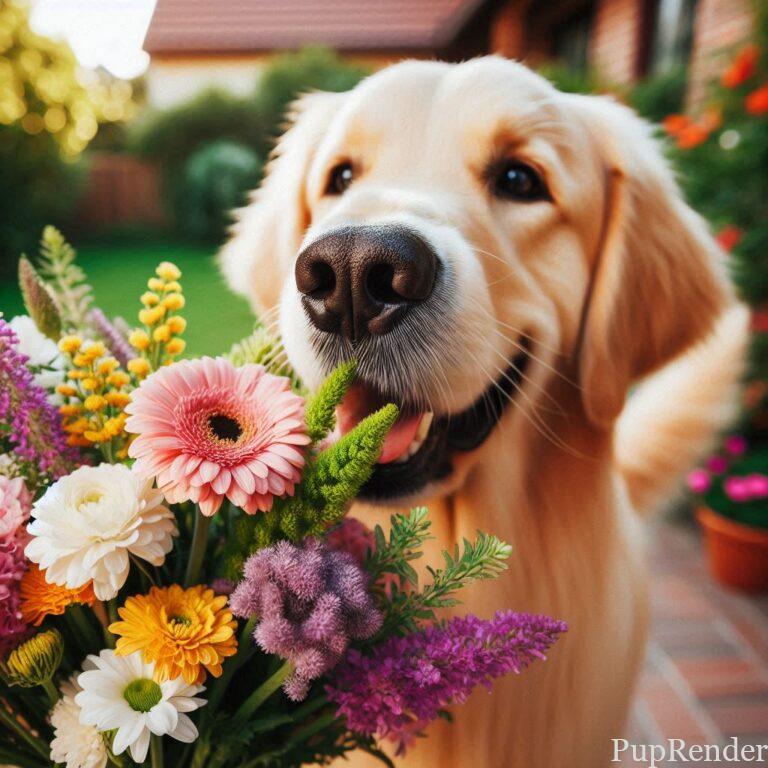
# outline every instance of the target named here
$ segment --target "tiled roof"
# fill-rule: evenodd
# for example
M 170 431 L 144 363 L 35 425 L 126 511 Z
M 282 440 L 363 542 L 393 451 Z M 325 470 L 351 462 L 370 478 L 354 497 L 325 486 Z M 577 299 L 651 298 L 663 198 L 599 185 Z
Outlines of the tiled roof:
M 450 44 L 474 12 L 483 4 L 485 0 L 158 0 L 144 46 L 149 53 L 241 52 L 296 48 L 308 44 L 324 44 L 343 50 L 434 50 Z

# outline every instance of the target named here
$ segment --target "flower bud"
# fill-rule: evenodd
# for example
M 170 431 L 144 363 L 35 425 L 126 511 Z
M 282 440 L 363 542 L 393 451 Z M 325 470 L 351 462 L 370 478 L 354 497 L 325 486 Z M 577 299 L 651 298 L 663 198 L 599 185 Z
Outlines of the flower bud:
M 59 667 L 63 655 L 64 645 L 62 637 L 56 629 L 51 629 L 39 633 L 17 647 L 0 666 L 0 671 L 8 685 L 15 685 L 23 687 L 31 687 L 47 683 Z
M 161 303 L 161 305 L 172 311 L 182 309 L 185 305 L 185 300 L 182 294 L 174 292 L 167 294 Z
M 175 264 L 167 261 L 162 261 L 156 269 L 156 273 L 162 280 L 169 281 L 179 280 L 181 276 L 181 272 Z
M 158 278 L 154 277 L 149 279 L 147 285 L 150 290 L 155 291 L 162 291 L 164 288 L 165 282 Z
M 186 342 L 182 339 L 178 338 L 174 338 L 169 341 L 166 346 L 166 351 L 168 355 L 175 356 L 181 354 L 184 350 L 186 346 Z
M 171 332 L 169 327 L 165 324 L 163 324 L 154 329 L 153 334 L 153 339 L 158 342 L 167 342 L 171 336 Z
M 149 337 L 145 331 L 141 329 L 135 329 L 130 333 L 128 340 L 132 347 L 138 350 L 145 350 L 149 347 L 150 341 Z
M 69 335 L 63 337 L 59 342 L 59 350 L 68 354 L 76 353 L 82 344 L 82 340 L 77 336 L 73 335 Z
M 150 371 L 150 367 L 148 361 L 143 358 L 135 358 L 128 361 L 127 367 L 130 372 L 139 377 L 146 376 Z
M 183 333 L 187 325 L 187 321 L 183 317 L 176 315 L 171 317 L 167 320 L 166 324 L 169 328 L 173 334 L 179 334 Z
M 156 292 L 148 291 L 143 293 L 140 299 L 141 303 L 148 307 L 156 306 L 159 302 L 159 297 Z

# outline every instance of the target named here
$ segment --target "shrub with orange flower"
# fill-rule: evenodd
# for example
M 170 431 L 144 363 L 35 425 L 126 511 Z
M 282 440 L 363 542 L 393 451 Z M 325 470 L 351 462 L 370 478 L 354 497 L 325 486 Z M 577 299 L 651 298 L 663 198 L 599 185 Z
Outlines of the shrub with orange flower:
M 763 115 L 768 113 L 768 84 L 760 87 L 748 94 L 745 100 L 745 108 L 748 113 L 757 116 Z
M 141 651 L 145 661 L 155 663 L 158 682 L 182 676 L 187 684 L 200 684 L 205 680 L 206 670 L 215 677 L 221 676 L 223 658 L 235 655 L 237 648 L 235 633 L 237 622 L 227 608 L 227 598 L 202 585 L 195 586 L 185 589 L 175 584 L 165 588 L 153 587 L 148 594 L 129 597 L 123 607 L 118 610 L 121 620 L 109 625 L 109 631 L 119 636 L 116 648 L 117 655 L 128 655 L 136 651 Z
M 721 82 L 724 87 L 732 89 L 741 85 L 754 76 L 760 56 L 760 51 L 757 45 L 751 44 L 742 48 L 736 55 L 730 65 L 723 73 L 721 77 Z
M 24 622 L 38 627 L 47 616 L 63 614 L 68 606 L 75 604 L 93 605 L 96 600 L 91 581 L 75 590 L 47 582 L 44 571 L 35 563 L 29 563 L 29 567 L 22 578 L 20 586 L 21 603 L 20 608 Z

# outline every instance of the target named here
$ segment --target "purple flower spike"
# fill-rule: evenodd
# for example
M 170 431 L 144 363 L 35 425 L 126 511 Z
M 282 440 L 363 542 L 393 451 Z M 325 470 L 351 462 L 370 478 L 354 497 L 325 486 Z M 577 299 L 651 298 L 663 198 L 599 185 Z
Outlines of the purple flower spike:
M 16 350 L 18 340 L 10 325 L 0 317 L 0 422 L 9 426 L 8 438 L 17 457 L 35 468 L 40 474 L 56 479 L 70 472 L 78 463 L 78 454 L 67 442 L 56 408 L 48 401 L 46 391 L 35 383 L 32 373 L 26 366 L 27 357 Z
M 478 683 L 490 688 L 492 680 L 512 672 L 519 673 L 536 659 L 545 659 L 545 652 L 567 628 L 566 623 L 543 616 L 520 614 L 510 611 L 500 611 L 490 620 L 482 620 L 474 616 L 458 618 L 403 637 L 392 637 L 376 648 L 370 657 L 353 650 L 349 651 L 343 663 L 337 667 L 326 690 L 330 700 L 334 702 L 352 730 L 371 736 L 390 738 L 397 743 L 399 755 L 427 723 L 435 719 L 441 710 L 452 704 L 464 702 Z
M 230 605 L 234 615 L 245 618 L 256 615 L 259 620 L 253 635 L 255 641 L 265 652 L 282 656 L 293 664 L 294 672 L 282 686 L 290 699 L 298 701 L 306 697 L 311 682 L 328 672 L 342 659 L 351 641 L 370 638 L 381 627 L 382 619 L 368 591 L 367 576 L 350 554 L 331 549 L 317 539 L 308 539 L 300 546 L 283 541 L 256 553 L 246 561 L 243 579 L 231 594 Z

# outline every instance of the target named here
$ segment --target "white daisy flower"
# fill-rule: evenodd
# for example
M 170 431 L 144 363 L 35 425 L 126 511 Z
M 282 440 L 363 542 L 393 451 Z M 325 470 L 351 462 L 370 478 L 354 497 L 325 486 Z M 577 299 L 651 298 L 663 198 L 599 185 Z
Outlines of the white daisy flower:
M 75 589 L 92 580 L 95 594 L 99 600 L 113 599 L 126 581 L 130 567 L 129 553 L 159 567 L 172 547 L 172 537 L 178 533 L 172 512 L 164 505 L 161 492 L 153 489 L 151 481 L 142 480 L 123 465 L 101 464 L 95 467 L 83 466 L 55 482 L 33 506 L 27 531 L 32 537 L 25 550 L 26 556 L 45 570 L 48 582 Z
M 50 758 L 52 762 L 62 764 L 69 768 L 106 768 L 108 757 L 104 738 L 94 726 L 80 724 L 80 708 L 75 701 L 75 696 L 82 690 L 77 681 L 78 672 L 61 685 L 61 697 L 51 711 L 50 720 L 55 733 L 50 745 L 51 749 Z M 91 667 L 87 660 L 84 666 Z
M 17 350 L 28 357 L 28 366 L 36 371 L 34 377 L 37 384 L 46 390 L 52 390 L 59 384 L 63 382 L 65 375 L 64 367 L 65 361 L 55 342 L 40 332 L 31 317 L 24 315 L 20 315 L 13 318 L 9 324 L 18 339 Z
M 141 764 L 147 756 L 151 734 L 170 737 L 191 744 L 197 737 L 199 732 L 186 713 L 193 711 L 207 703 L 196 695 L 204 690 L 203 686 L 189 685 L 180 677 L 160 683 L 154 680 L 155 664 L 144 662 L 140 651 L 124 656 L 117 656 L 113 650 L 105 649 L 97 656 L 87 656 L 95 668 L 81 673 L 77 679 L 82 691 L 76 695 L 75 702 L 81 708 L 80 723 L 95 726 L 98 731 L 116 730 L 111 750 L 118 756 L 128 748 L 134 761 Z

